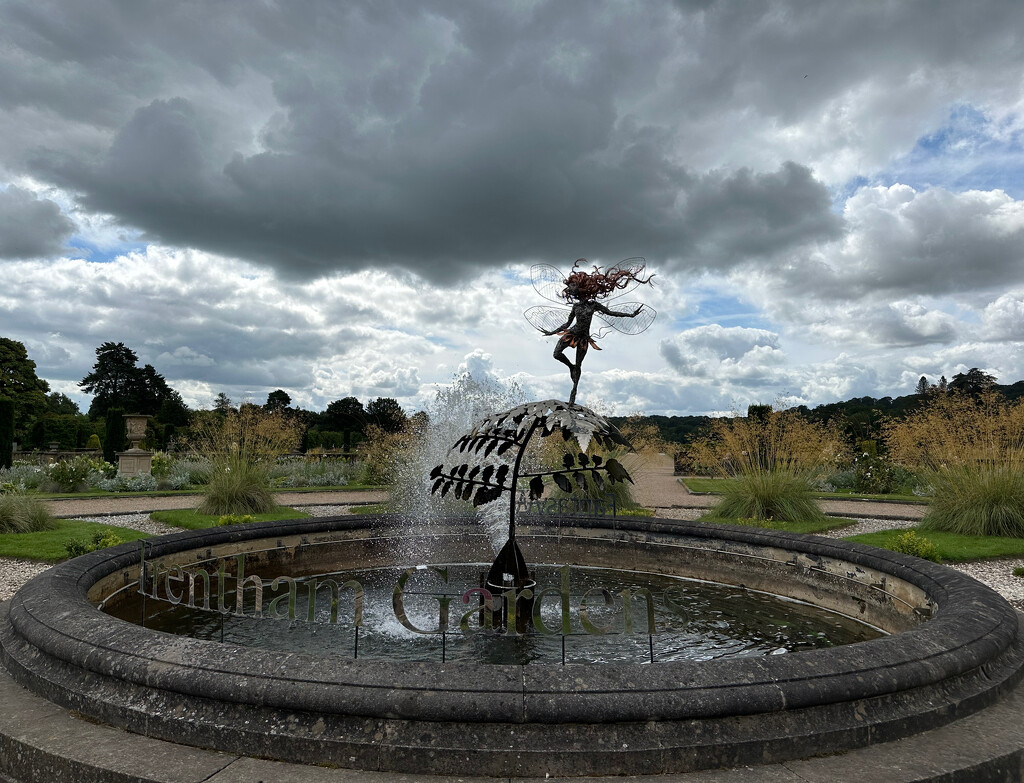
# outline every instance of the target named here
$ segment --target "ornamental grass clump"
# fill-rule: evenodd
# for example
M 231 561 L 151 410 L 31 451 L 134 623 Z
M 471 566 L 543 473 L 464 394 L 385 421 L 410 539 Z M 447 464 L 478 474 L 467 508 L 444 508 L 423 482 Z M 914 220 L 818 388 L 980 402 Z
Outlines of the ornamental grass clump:
M 56 525 L 56 521 L 43 502 L 37 498 L 29 496 L 17 491 L 0 492 L 0 533 L 25 533 L 53 529 Z
M 821 522 L 826 518 L 813 496 L 812 483 L 823 467 L 835 464 L 842 452 L 840 439 L 833 428 L 805 420 L 794 411 L 778 411 L 767 405 L 749 407 L 747 416 L 717 419 L 712 423 L 708 435 L 693 444 L 694 462 L 707 466 L 722 477 L 732 479 L 723 491 L 723 498 L 711 513 L 718 518 L 772 519 L 792 522 Z
M 887 439 L 891 455 L 906 466 L 919 469 L 924 483 L 934 490 L 928 510 L 921 524 L 922 529 L 940 530 L 966 535 L 1024 537 L 1024 400 L 1009 402 L 996 392 L 990 390 L 975 396 L 963 393 L 936 394 L 928 405 L 888 428 Z
M 268 409 L 244 403 L 238 411 L 210 412 L 198 417 L 192 428 L 191 450 L 197 459 L 206 458 L 211 462 L 210 477 L 199 512 L 210 515 L 251 514 L 267 513 L 275 506 L 270 486 L 270 469 L 278 457 L 293 450 L 299 442 L 300 434 L 298 423 L 284 411 Z

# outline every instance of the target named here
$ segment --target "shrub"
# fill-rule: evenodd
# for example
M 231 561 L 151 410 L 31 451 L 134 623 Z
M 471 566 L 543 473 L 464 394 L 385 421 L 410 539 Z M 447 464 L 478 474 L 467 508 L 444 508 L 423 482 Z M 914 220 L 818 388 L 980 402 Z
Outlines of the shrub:
M 66 542 L 65 548 L 68 559 L 89 553 L 93 551 L 118 545 L 125 541 L 117 535 L 109 531 L 105 532 L 101 531 L 97 531 L 93 536 L 90 543 L 85 542 L 78 539 L 73 539 Z
M 342 486 L 349 483 L 354 473 L 363 470 L 362 466 L 333 459 L 314 460 L 281 458 L 270 469 L 271 484 L 276 488 L 285 487 L 309 487 Z
M 168 478 L 170 475 L 175 462 L 174 458 L 162 451 L 156 451 L 153 455 L 152 459 L 151 472 L 157 479 Z
M 893 551 L 932 561 L 937 563 L 941 561 L 936 545 L 926 537 L 920 536 L 913 530 L 908 530 L 894 538 L 888 547 Z
M 157 487 L 157 479 L 150 474 L 140 472 L 134 476 L 117 475 L 111 478 L 103 478 L 96 482 L 97 488 L 107 491 L 116 492 L 138 492 L 155 491 Z
M 1010 403 L 990 389 L 977 396 L 956 393 L 935 396 L 926 407 L 887 428 L 890 452 L 904 464 L 920 468 L 924 481 L 934 492 L 921 528 L 947 531 L 967 535 L 992 535 L 1024 537 L 1024 399 Z
M 50 467 L 48 473 L 50 481 L 55 485 L 59 491 L 68 492 L 75 492 L 82 491 L 88 487 L 88 481 L 90 473 L 94 469 L 93 460 L 83 456 L 72 459 L 58 461 Z
M 367 440 L 363 464 L 363 479 L 367 484 L 392 485 L 401 474 L 403 462 L 408 458 L 417 435 L 411 431 L 388 432 L 375 424 L 369 424 L 365 431 Z
M 8 470 L 0 469 L 0 482 L 12 484 L 21 491 L 32 489 L 38 489 L 47 479 L 47 473 L 45 469 L 35 464 L 19 460 L 14 462 Z
M 209 483 L 212 470 L 212 463 L 207 459 L 188 458 L 175 460 L 169 471 L 168 480 L 172 489 L 183 489 L 189 486 L 203 486 Z
M 928 510 L 920 525 L 924 529 L 940 530 L 967 535 L 1024 537 L 1024 474 L 1018 466 L 1009 464 L 998 465 L 983 464 L 979 465 L 953 465 L 932 473 L 929 482 L 934 491 Z
M 222 460 L 215 461 L 213 473 L 205 491 L 204 499 L 198 510 L 203 514 L 218 515 L 239 513 L 258 514 L 267 512 L 274 506 L 273 497 L 269 487 L 269 478 L 267 466 L 258 462 L 251 462 L 236 454 Z
M 56 526 L 56 522 L 43 502 L 38 499 L 18 492 L 6 493 L 0 494 L 0 533 L 24 533 L 52 529 Z
M 724 487 L 722 499 L 714 509 L 715 516 L 723 518 L 747 518 L 759 520 L 777 520 L 793 522 L 824 522 L 826 517 L 815 500 L 807 473 L 779 468 L 775 470 L 761 470 L 742 474 Z
M 751 406 L 748 417 L 721 418 L 712 422 L 709 434 L 695 442 L 693 448 L 695 462 L 709 466 L 721 476 L 737 479 L 730 483 L 714 513 L 721 518 L 776 519 L 793 522 L 821 522 L 825 517 L 813 497 L 812 482 L 822 466 L 834 464 L 842 455 L 841 441 L 834 428 L 805 420 L 794 411 L 776 411 L 767 406 Z
M 199 512 L 212 515 L 265 513 L 273 508 L 274 504 L 270 488 L 269 468 L 279 456 L 292 450 L 299 443 L 300 429 L 298 422 L 287 412 L 244 403 L 237 412 L 213 413 L 198 418 L 192 428 L 191 450 L 194 457 L 209 457 L 211 464 L 210 477 Z
M 855 489 L 857 482 L 856 472 L 852 469 L 843 469 L 828 474 L 826 481 L 836 489 Z
M 218 518 L 217 525 L 220 526 L 225 526 L 239 524 L 250 523 L 254 521 L 253 515 L 247 514 L 243 515 L 235 514 L 230 514 L 228 515 L 223 515 Z
M 85 448 L 91 450 L 101 450 L 101 443 L 98 434 L 93 433 L 88 436 L 85 446 Z

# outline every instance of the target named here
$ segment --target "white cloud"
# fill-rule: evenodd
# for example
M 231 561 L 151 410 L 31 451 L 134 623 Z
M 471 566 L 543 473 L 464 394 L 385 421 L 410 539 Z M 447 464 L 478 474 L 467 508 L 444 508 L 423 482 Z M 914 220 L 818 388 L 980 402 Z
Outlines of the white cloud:
M 693 377 L 708 377 L 734 381 L 763 382 L 787 359 L 779 347 L 778 335 L 765 330 L 742 327 L 725 327 L 715 324 L 689 329 L 661 342 L 659 351 L 669 365 L 682 375 Z
M 1005 341 L 1020 342 L 1024 341 L 1024 291 L 1019 290 L 1005 293 L 986 305 L 981 312 L 981 319 L 982 323 L 981 334 L 984 339 L 992 341 Z
M 74 388 L 104 340 L 124 341 L 171 380 L 190 403 L 207 405 L 218 391 L 254 399 L 279 386 L 304 406 L 318 408 L 343 395 L 394 396 L 407 407 L 426 404 L 436 386 L 467 370 L 499 382 L 517 378 L 537 396 L 568 396 L 568 372 L 551 358 L 553 344 L 523 321 L 522 310 L 542 302 L 527 282 L 531 262 L 567 267 L 580 255 L 605 266 L 629 255 L 647 255 L 658 285 L 636 295 L 660 313 L 643 336 L 608 335 L 587 357 L 580 394 L 620 409 L 685 412 L 723 410 L 788 394 L 812 404 L 841 396 L 909 392 L 916 379 L 983 365 L 1003 381 L 1023 376 L 1024 200 L 1024 50 L 1017 43 L 1024 7 L 1016 2 L 860 4 L 829 0 L 819 3 L 575 4 L 389 6 L 369 17 L 346 5 L 315 0 L 306 13 L 234 0 L 200 11 L 160 6 L 135 19 L 110 0 L 8 0 L 0 14 L 0 257 L 0 333 L 24 341 L 55 389 Z

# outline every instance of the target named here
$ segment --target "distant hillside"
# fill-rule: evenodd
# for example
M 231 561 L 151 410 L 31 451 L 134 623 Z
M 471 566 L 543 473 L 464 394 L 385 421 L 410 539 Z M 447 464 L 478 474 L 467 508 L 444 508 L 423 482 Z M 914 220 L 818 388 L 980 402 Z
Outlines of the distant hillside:
M 920 407 L 928 395 L 911 394 L 898 397 L 859 397 L 840 402 L 824 404 L 811 408 L 800 406 L 794 409 L 814 421 L 837 423 L 850 443 L 880 437 L 882 422 L 892 417 L 901 417 Z M 707 416 L 671 416 L 653 415 L 639 417 L 656 425 L 662 437 L 672 443 L 687 444 L 700 435 L 713 419 Z M 993 384 L 993 388 L 1011 401 L 1024 397 L 1024 380 L 1009 385 Z M 622 427 L 628 417 L 610 417 L 610 421 L 617 427 Z

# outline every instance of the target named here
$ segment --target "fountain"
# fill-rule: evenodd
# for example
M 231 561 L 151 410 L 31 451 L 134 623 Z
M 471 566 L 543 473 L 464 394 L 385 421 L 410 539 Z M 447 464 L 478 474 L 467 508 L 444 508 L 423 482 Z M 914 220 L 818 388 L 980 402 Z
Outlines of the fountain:
M 317 780 L 388 779 L 387 773 L 521 777 L 644 776 L 761 765 L 769 779 L 788 779 L 783 763 L 836 753 L 849 756 L 800 762 L 820 778 L 867 746 L 904 764 L 903 748 L 956 743 L 932 734 L 973 721 L 971 732 L 993 737 L 1020 722 L 1024 645 L 1019 616 L 999 595 L 960 573 L 916 558 L 846 542 L 767 530 L 632 516 L 525 514 L 516 501 L 521 478 L 535 501 L 553 484 L 562 491 L 632 480 L 619 461 L 593 452 L 629 446 L 611 424 L 573 401 L 545 400 L 487 416 L 457 440 L 449 456 L 430 472 L 430 491 L 479 507 L 509 498 L 507 535 L 496 556 L 491 534 L 473 514 L 438 517 L 394 514 L 291 520 L 190 531 L 97 551 L 56 566 L 27 583 L 0 612 L 0 695 L 17 708 L 12 719 L 0 715 L 0 776 L 37 781 L 35 769 L 71 779 L 126 780 L 115 758 L 96 763 L 49 737 L 57 723 L 96 737 L 113 727 L 139 735 L 134 751 L 208 780 L 237 757 L 255 779 L 281 779 L 279 762 L 346 769 L 315 771 Z M 1013 736 L 997 749 L 971 740 L 952 766 L 980 779 L 1014 779 L 1024 744 Z M 780 645 L 762 629 L 724 656 L 728 626 L 741 615 L 811 629 Z M 577 445 L 557 467 L 530 465 L 524 456 L 533 442 L 557 434 Z M 20 726 L 44 715 L 43 738 Z M 822 627 L 839 624 L 850 633 L 832 640 Z M 885 780 L 916 779 L 888 769 Z M 425 640 L 407 655 L 405 638 Z M 579 386 L 580 352 L 570 378 Z

